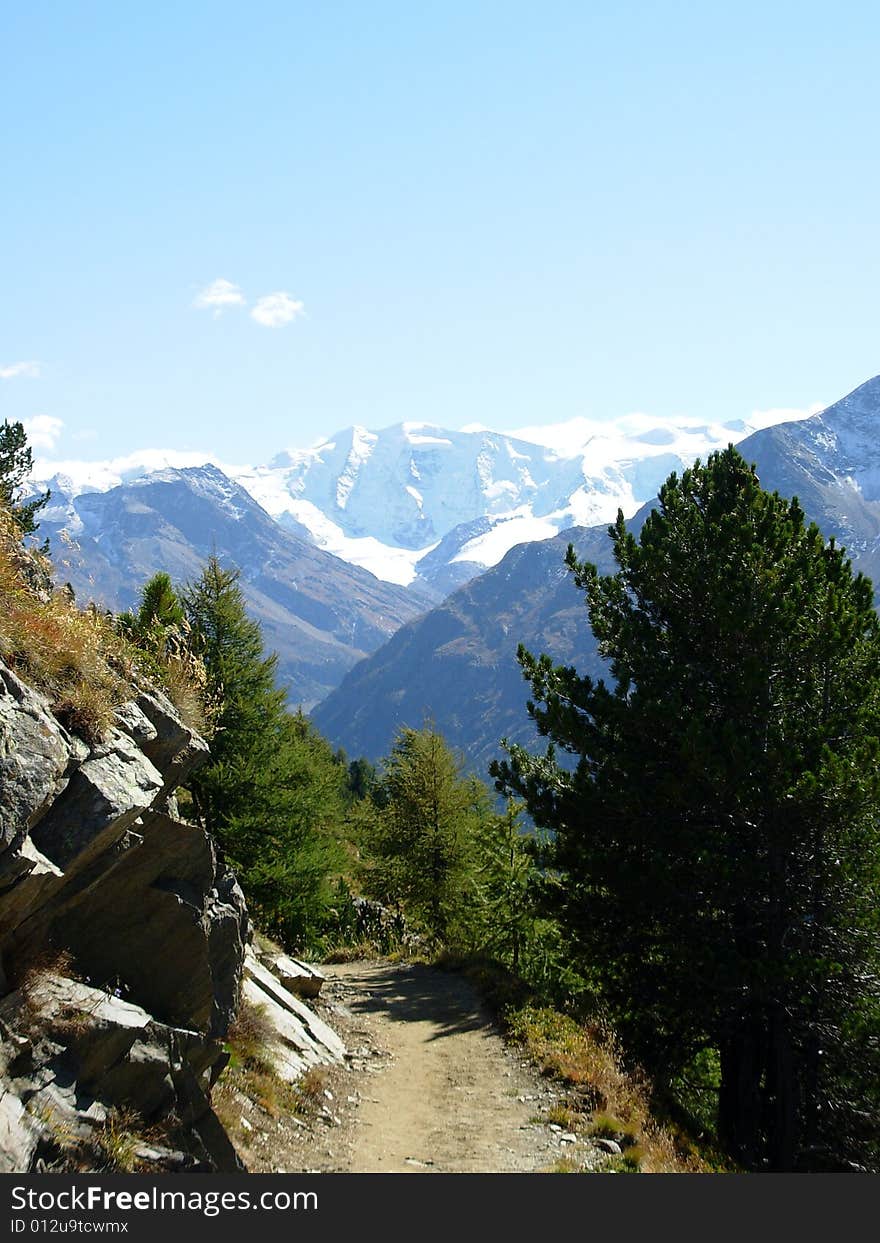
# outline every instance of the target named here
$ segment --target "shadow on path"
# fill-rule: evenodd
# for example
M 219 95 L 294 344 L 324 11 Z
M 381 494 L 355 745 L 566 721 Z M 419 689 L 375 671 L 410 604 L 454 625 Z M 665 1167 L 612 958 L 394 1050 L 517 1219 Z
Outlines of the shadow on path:
M 384 1014 L 391 1020 L 407 1023 L 430 1023 L 438 1030 L 426 1039 L 433 1040 L 467 1032 L 484 1031 L 488 1034 L 496 1034 L 497 1030 L 480 1001 L 475 989 L 462 977 L 419 964 L 393 965 L 381 964 L 360 978 L 362 986 L 369 991 L 349 1002 L 352 1012 Z

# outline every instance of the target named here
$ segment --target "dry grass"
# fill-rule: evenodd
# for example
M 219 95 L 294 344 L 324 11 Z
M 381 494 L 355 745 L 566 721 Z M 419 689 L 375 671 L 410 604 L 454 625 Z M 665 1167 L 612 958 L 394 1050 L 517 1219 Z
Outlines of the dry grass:
M 212 1107 L 224 1128 L 234 1141 L 246 1148 L 253 1140 L 245 1116 L 254 1117 L 253 1107 L 265 1114 L 267 1120 L 278 1120 L 291 1116 L 302 1119 L 315 1116 L 324 1103 L 328 1077 L 325 1067 L 311 1067 L 297 1081 L 290 1082 L 280 1076 L 273 1066 L 270 1049 L 275 1030 L 263 1009 L 243 999 L 237 1018 L 226 1037 L 231 1059 L 212 1090 Z
M 252 1070 L 261 1071 L 273 1071 L 269 1047 L 275 1034 L 275 1028 L 263 1007 L 242 998 L 236 1017 L 227 1034 L 227 1042 L 231 1055 L 230 1065 L 237 1064 Z
M 378 957 L 380 953 L 372 942 L 365 940 L 353 944 L 338 946 L 328 951 L 323 957 L 322 961 L 328 964 L 343 964 L 358 961 L 367 961 Z
M 46 591 L 38 584 L 49 579 L 46 563 L 22 548 L 18 532 L 8 513 L 0 512 L 0 654 L 23 679 L 45 693 L 61 723 L 92 741 L 100 737 L 112 720 L 113 708 L 127 697 L 130 688 L 120 669 L 125 652 L 108 618 L 93 608 L 80 611 L 65 591 Z
M 69 1119 L 50 1106 L 31 1103 L 27 1109 L 41 1125 L 54 1150 L 49 1156 L 50 1164 L 54 1172 L 80 1173 L 85 1172 L 128 1173 L 140 1172 L 145 1168 L 136 1155 L 141 1145 L 164 1141 L 167 1137 L 167 1127 L 163 1125 L 146 1126 L 142 1117 L 131 1108 L 110 1108 L 103 1122 L 95 1124 L 88 1136 Z
M 45 694 L 60 724 L 92 743 L 101 739 L 113 722 L 115 708 L 133 695 L 133 682 L 159 682 L 187 725 L 209 736 L 216 707 L 208 702 L 204 664 L 184 647 L 160 655 L 144 653 L 120 632 L 112 617 L 91 606 L 79 610 L 68 591 L 51 589 L 51 567 L 45 559 L 23 547 L 20 533 L 8 512 L 0 510 L 0 655 L 23 680 Z
M 297 1082 L 295 1088 L 299 1099 L 311 1109 L 315 1109 L 322 1103 L 328 1082 L 327 1068 L 316 1066 L 307 1069 Z
M 226 1128 L 235 1131 L 237 1127 L 236 1093 L 240 1093 L 247 1097 L 273 1119 L 298 1110 L 302 1103 L 298 1085 L 288 1083 L 277 1074 L 270 1053 L 271 1042 L 275 1035 L 275 1029 L 263 1008 L 243 999 L 236 1019 L 226 1036 L 231 1059 L 214 1089 L 212 1100 L 219 1118 Z
M 25 997 L 33 993 L 41 981 L 50 975 L 59 975 L 74 979 L 80 979 L 74 967 L 74 959 L 69 950 L 49 945 L 42 945 L 22 951 L 19 948 L 6 964 L 8 982 L 11 987 L 21 991 Z
M 572 1087 L 572 1101 L 579 1106 L 575 1119 L 572 1106 L 560 1106 L 558 1121 L 575 1129 L 576 1124 L 596 1136 L 615 1140 L 623 1150 L 620 1156 L 612 1156 L 606 1167 L 620 1172 L 673 1173 L 708 1172 L 709 1167 L 680 1139 L 653 1119 L 649 1110 L 650 1086 L 642 1075 L 625 1069 L 614 1037 L 599 1025 L 581 1025 L 571 1018 L 547 1008 L 526 1007 L 507 1016 L 512 1037 L 521 1043 L 543 1072 Z

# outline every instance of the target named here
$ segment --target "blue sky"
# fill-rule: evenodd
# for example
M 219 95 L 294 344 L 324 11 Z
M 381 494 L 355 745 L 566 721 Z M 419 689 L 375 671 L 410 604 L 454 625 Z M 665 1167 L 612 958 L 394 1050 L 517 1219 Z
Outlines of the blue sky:
M 505 427 L 632 412 L 735 418 L 756 409 L 829 403 L 879 370 L 877 297 L 880 279 L 877 64 L 880 12 L 875 4 L 463 3 L 197 3 L 33 3 L 0 5 L 0 103 L 3 121 L 0 205 L 0 417 L 60 421 L 59 456 L 109 457 L 147 446 L 209 450 L 229 461 L 263 461 L 286 445 L 305 445 L 354 421 L 377 427 L 404 419 Z

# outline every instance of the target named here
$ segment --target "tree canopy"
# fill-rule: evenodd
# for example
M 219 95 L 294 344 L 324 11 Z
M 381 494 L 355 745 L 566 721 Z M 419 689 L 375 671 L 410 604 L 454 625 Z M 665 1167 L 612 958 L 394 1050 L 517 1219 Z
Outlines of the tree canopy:
M 373 862 L 367 883 L 377 898 L 402 905 L 415 925 L 441 944 L 454 942 L 462 913 L 474 896 L 474 843 L 480 825 L 490 814 L 488 791 L 479 781 L 464 774 L 462 762 L 432 726 L 418 730 L 404 726 L 399 732 L 387 760 L 375 800 L 378 805 L 366 835 L 366 845 Z
M 33 467 L 33 460 L 23 423 L 5 420 L 0 427 L 0 505 L 10 510 L 22 532 L 27 535 L 37 531 L 36 515 L 46 504 L 50 498 L 49 490 L 26 501 L 20 499 L 21 488 L 31 474 Z
M 611 670 L 612 686 L 520 649 L 520 662 L 535 696 L 528 709 L 550 745 L 541 757 L 510 746 L 508 759 L 492 767 L 500 790 L 521 795 L 536 822 L 554 832 L 544 863 L 559 874 L 559 915 L 575 952 L 588 966 L 630 1045 L 655 1073 L 681 1069 L 701 1050 L 714 1049 L 719 1059 L 718 1115 L 721 1138 L 735 1158 L 750 1168 L 844 1167 L 877 1160 L 878 974 L 878 897 L 880 893 L 880 634 L 870 581 L 853 573 L 843 551 L 806 521 L 799 504 L 762 490 L 754 471 L 732 447 L 666 482 L 637 539 L 619 516 L 610 530 L 618 571 L 604 577 L 569 551 L 568 565 L 586 598 L 589 621 Z M 558 747 L 574 758 L 560 765 Z
M 331 897 L 329 878 L 339 855 L 334 834 L 342 818 L 346 771 L 302 715 L 288 712 L 284 690 L 276 685 L 277 656 L 265 653 L 260 625 L 248 617 L 237 569 L 224 567 L 212 556 L 198 579 L 181 592 L 191 646 L 205 664 L 208 696 L 217 704 L 209 764 L 196 773 L 190 783 L 195 808 L 204 826 L 214 833 L 235 869 L 263 929 L 280 937 L 289 946 L 306 947 L 317 942 Z M 141 609 L 172 607 L 173 603 L 158 583 Z

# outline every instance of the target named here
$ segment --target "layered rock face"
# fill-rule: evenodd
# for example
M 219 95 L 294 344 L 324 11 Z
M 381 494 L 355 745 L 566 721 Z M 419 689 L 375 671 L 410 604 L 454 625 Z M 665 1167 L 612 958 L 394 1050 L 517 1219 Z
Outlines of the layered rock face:
M 117 710 L 116 724 L 99 744 L 90 746 L 60 726 L 44 699 L 0 662 L 0 1097 L 0 1172 L 52 1168 L 61 1153 L 83 1150 L 111 1129 L 120 1110 L 132 1111 L 148 1125 L 172 1117 L 184 1152 L 146 1144 L 138 1159 L 157 1168 L 236 1169 L 238 1159 L 210 1107 L 210 1088 L 226 1061 L 222 1039 L 236 1011 L 250 927 L 242 893 L 203 830 L 178 818 L 174 790 L 209 753 L 203 738 L 183 724 L 170 702 L 158 692 L 143 692 Z

